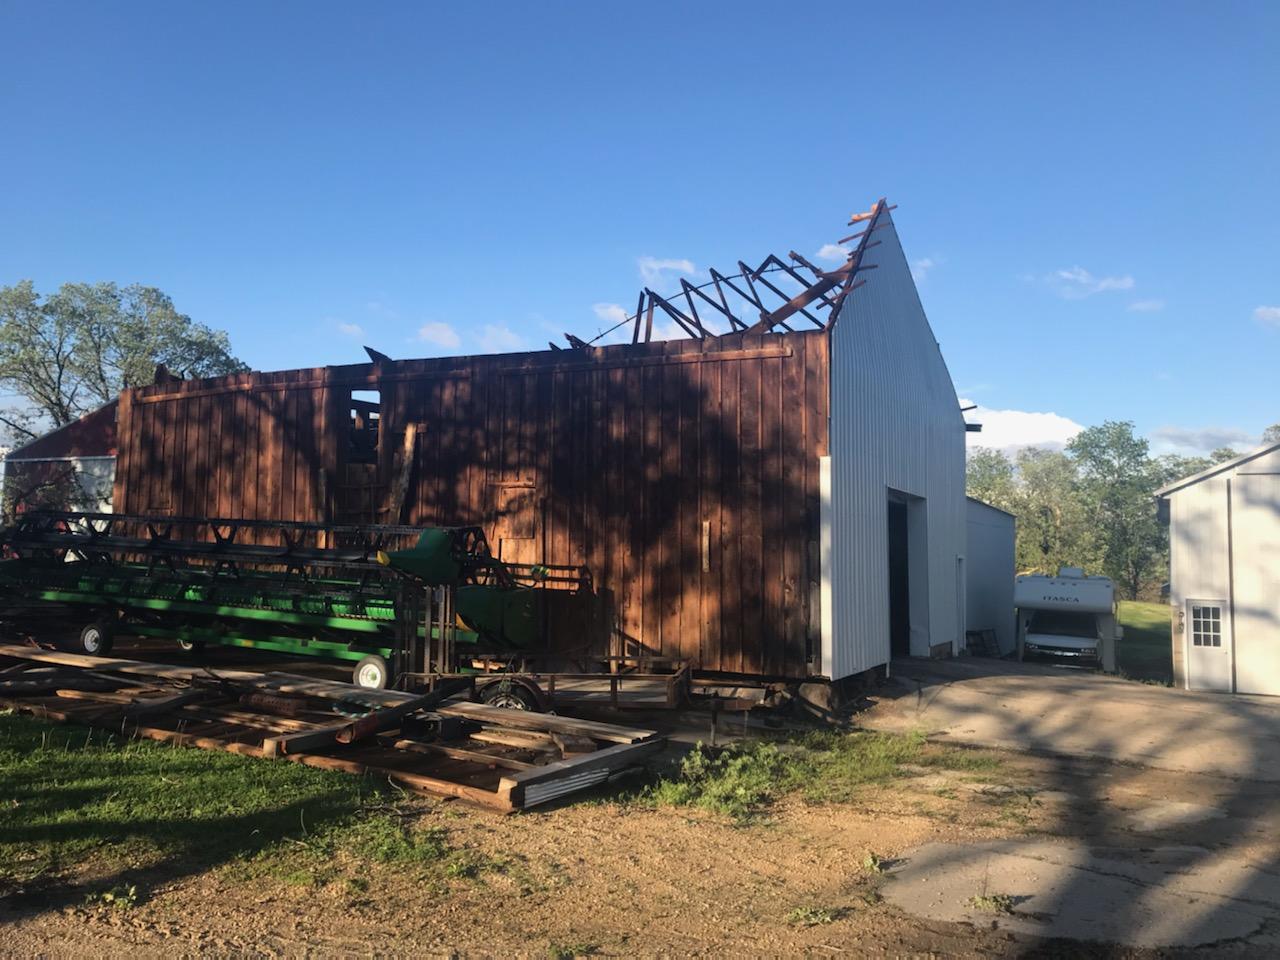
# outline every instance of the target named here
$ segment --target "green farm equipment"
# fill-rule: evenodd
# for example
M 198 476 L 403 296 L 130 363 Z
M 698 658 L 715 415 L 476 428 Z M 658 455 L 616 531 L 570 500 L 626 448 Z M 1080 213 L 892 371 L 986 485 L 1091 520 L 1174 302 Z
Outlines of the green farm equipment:
M 479 527 L 334 526 L 304 523 L 29 511 L 0 533 L 5 559 L 0 560 L 0 619 L 17 631 L 36 635 L 56 630 L 76 636 L 83 653 L 107 654 L 116 633 L 172 639 L 188 652 L 218 644 L 355 662 L 354 682 L 367 687 L 383 687 L 397 679 L 457 673 L 459 659 L 508 657 L 546 645 L 546 595 L 577 593 L 591 585 L 579 568 L 511 565 L 493 557 Z

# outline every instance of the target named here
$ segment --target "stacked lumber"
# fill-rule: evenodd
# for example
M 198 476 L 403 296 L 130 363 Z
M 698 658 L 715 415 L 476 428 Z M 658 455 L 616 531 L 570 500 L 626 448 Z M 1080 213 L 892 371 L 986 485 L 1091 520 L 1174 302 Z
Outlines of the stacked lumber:
M 84 724 L 154 740 L 269 759 L 281 759 L 352 774 L 385 777 L 414 791 L 459 799 L 504 812 L 530 808 L 600 784 L 662 749 L 665 742 L 656 732 L 447 699 L 461 691 L 445 687 L 425 695 L 361 688 L 350 684 L 278 673 L 220 670 L 76 654 L 0 644 L 0 705 L 54 721 Z

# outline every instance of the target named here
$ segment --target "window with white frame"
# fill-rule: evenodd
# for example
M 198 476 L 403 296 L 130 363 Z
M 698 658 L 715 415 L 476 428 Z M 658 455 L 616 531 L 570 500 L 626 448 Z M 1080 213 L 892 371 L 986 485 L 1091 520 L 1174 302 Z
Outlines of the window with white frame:
M 1221 607 L 1214 605 L 1192 605 L 1192 642 L 1195 647 L 1221 647 L 1222 643 L 1221 614 Z

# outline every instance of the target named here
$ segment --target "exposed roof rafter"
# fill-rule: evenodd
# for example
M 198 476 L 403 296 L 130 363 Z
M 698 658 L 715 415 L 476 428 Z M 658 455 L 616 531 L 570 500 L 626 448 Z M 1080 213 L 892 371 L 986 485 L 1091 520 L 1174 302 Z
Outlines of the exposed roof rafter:
M 729 323 L 729 333 L 768 333 L 778 328 L 789 333 L 795 330 L 787 321 L 798 314 L 820 329 L 831 327 L 846 296 L 866 282 L 858 273 L 876 268 L 874 264 L 862 264 L 864 252 L 880 243 L 870 236 L 888 223 L 880 221 L 883 214 L 893 209 L 882 197 L 870 210 L 852 215 L 849 224 L 866 223 L 865 228 L 839 241 L 841 245 L 855 240 L 859 241 L 841 267 L 825 272 L 795 251 L 788 252 L 790 262 L 770 253 L 756 269 L 738 260 L 739 273 L 726 275 L 711 267 L 710 280 L 697 285 L 681 277 L 679 294 L 664 296 L 647 287 L 641 289 L 635 313 L 589 341 L 567 334 L 566 338 L 573 349 L 586 349 L 617 328 L 632 324 L 632 343 L 651 341 L 655 311 L 661 311 L 683 334 L 699 340 L 720 336 L 703 322 L 695 297 Z M 779 272 L 802 287 L 795 296 L 789 296 L 768 277 Z M 754 308 L 759 315 L 751 321 L 740 316 L 726 291 L 730 292 L 743 304 Z M 795 265 L 814 275 L 812 280 Z M 772 305 L 763 298 L 767 294 L 773 301 Z M 672 301 L 683 299 L 681 307 Z

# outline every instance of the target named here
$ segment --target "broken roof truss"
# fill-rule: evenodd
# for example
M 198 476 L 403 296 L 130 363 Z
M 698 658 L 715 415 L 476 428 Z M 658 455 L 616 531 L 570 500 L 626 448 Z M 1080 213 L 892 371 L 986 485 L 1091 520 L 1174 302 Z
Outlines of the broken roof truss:
M 867 211 L 852 215 L 848 225 L 866 224 L 863 229 L 837 241 L 841 244 L 858 241 L 841 267 L 825 272 L 794 251 L 789 251 L 787 261 L 771 253 L 756 269 L 739 260 L 737 273 L 724 274 L 711 267 L 709 281 L 696 285 L 681 277 L 681 293 L 664 296 L 647 287 L 641 290 L 634 314 L 588 341 L 568 333 L 564 335 L 573 349 L 586 349 L 617 329 L 630 324 L 632 328 L 632 343 L 652 341 L 655 316 L 661 314 L 688 337 L 704 339 L 721 335 L 704 324 L 703 316 L 729 322 L 729 333 L 792 332 L 799 317 L 821 330 L 833 323 L 846 296 L 867 281 L 857 275 L 876 266 L 862 263 L 865 252 L 880 242 L 872 239 L 873 232 L 886 225 L 881 216 L 892 208 L 883 197 Z M 791 297 L 774 283 L 769 275 L 782 273 L 801 286 L 800 292 Z M 745 319 L 730 304 L 740 302 L 758 312 L 756 317 Z M 555 343 L 549 344 L 554 349 L 562 349 Z

